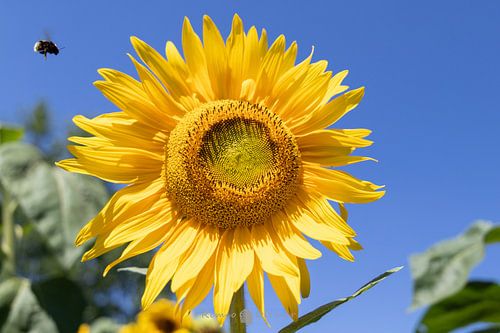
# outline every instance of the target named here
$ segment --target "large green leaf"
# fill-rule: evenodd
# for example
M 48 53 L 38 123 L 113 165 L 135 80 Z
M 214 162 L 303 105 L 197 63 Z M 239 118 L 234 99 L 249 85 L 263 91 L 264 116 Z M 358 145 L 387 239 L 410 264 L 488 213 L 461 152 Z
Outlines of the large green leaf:
M 78 231 L 104 204 L 107 199 L 107 192 L 102 183 L 94 179 L 83 175 L 68 173 L 58 168 L 45 163 L 39 151 L 31 145 L 20 143 L 8 143 L 0 147 L 0 183 L 15 199 L 24 213 L 34 225 L 36 230 L 43 238 L 62 268 L 69 270 L 82 254 L 83 249 L 74 247 L 73 241 Z
M 431 306 L 424 315 L 416 332 L 436 333 L 447 332 L 475 323 L 483 322 L 500 323 L 500 285 L 490 282 L 471 281 L 464 288 L 457 293 Z
M 83 319 L 83 312 L 87 304 L 82 291 L 79 285 L 65 277 L 58 277 L 39 282 L 33 284 L 32 289 L 38 300 L 41 306 L 51 317 L 55 322 L 60 332 L 76 332 Z
M 477 221 L 463 234 L 453 239 L 440 242 L 433 246 L 423 253 L 417 254 L 410 257 L 411 272 L 414 280 L 412 309 L 435 303 L 457 292 L 466 284 L 470 270 L 483 259 L 485 246 L 487 238 L 495 239 L 498 228 L 490 222 L 484 221 Z
M 340 305 L 360 295 L 380 282 L 392 274 L 399 271 L 403 267 L 396 267 L 385 272 L 370 281 L 364 285 L 354 293 L 347 297 L 339 299 L 329 303 L 325 304 L 306 314 L 298 318 L 298 320 L 281 329 L 278 333 L 292 333 L 296 332 L 300 329 L 317 321 L 321 319 L 325 315 Z
M 53 321 L 42 308 L 32 291 L 29 280 L 18 278 L 12 278 L 0 283 L 0 332 L 5 333 L 43 333 L 45 332 L 58 333 L 57 327 Z
M 16 127 L 3 124 L 0 123 L 0 144 L 2 144 L 13 141 L 16 141 L 22 138 L 24 133 L 23 129 L 19 127 Z

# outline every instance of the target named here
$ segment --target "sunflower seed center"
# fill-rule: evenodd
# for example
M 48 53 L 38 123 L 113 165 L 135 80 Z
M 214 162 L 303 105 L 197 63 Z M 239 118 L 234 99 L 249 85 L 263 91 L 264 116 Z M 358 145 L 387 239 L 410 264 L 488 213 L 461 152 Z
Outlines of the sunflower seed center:
M 263 106 L 249 103 L 244 101 L 222 100 L 205 104 L 187 114 L 171 133 L 167 147 L 166 169 L 167 191 L 170 197 L 187 217 L 196 219 L 201 222 L 224 228 L 231 228 L 265 222 L 271 214 L 282 208 L 294 194 L 301 180 L 302 171 L 299 150 L 292 134 L 279 117 Z

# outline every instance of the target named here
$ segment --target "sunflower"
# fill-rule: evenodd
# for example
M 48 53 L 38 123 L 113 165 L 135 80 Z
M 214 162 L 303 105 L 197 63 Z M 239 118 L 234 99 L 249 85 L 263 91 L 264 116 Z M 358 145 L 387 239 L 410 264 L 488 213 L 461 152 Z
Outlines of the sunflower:
M 203 300 L 213 287 L 214 310 L 221 323 L 228 312 L 233 295 L 246 282 L 251 297 L 264 318 L 264 272 L 289 315 L 296 320 L 301 298 L 309 296 L 310 282 L 305 260 L 317 259 L 322 255 L 305 237 L 317 240 L 346 260 L 354 260 L 350 251 L 362 248 L 353 238 L 357 235 L 348 224 L 345 203 L 367 203 L 383 197 L 381 186 L 355 178 L 337 167 L 371 159 L 350 154 L 356 149 L 370 145 L 368 129 L 326 129 L 357 106 L 364 93 L 364 88 L 349 90 L 342 82 L 348 71 L 331 74 L 325 61 L 312 62 L 312 54 L 296 65 L 297 45 L 294 41 L 288 47 L 282 34 L 269 47 L 266 31 L 259 33 L 254 26 L 245 32 L 241 19 L 235 14 L 229 36 L 225 41 L 209 16 L 203 18 L 203 42 L 194 31 L 189 20 L 185 18 L 182 33 L 182 56 L 172 42 L 166 42 L 166 58 L 136 36 L 130 39 L 140 61 L 129 55 L 138 73 L 138 79 L 112 69 L 98 70 L 104 79 L 94 85 L 121 110 L 91 119 L 76 115 L 73 122 L 94 137 L 70 137 L 76 145 L 67 147 L 75 157 L 59 162 L 59 166 L 69 171 L 92 175 L 107 181 L 128 185 L 115 193 L 99 214 L 81 230 L 76 239 L 78 246 L 95 237 L 95 244 L 82 256 L 85 262 L 127 243 L 120 257 L 107 266 L 104 275 L 114 266 L 129 258 L 158 248 L 148 268 L 142 306 L 148 308 L 169 281 L 182 313 L 189 312 Z
M 192 321 L 190 317 L 186 316 L 181 319 L 175 310 L 175 304 L 165 299 L 161 299 L 153 304 L 145 310 L 138 314 L 136 322 L 123 326 L 118 333 L 191 333 Z
M 78 329 L 77 333 L 90 333 L 90 326 L 88 324 L 84 323 L 80 325 Z

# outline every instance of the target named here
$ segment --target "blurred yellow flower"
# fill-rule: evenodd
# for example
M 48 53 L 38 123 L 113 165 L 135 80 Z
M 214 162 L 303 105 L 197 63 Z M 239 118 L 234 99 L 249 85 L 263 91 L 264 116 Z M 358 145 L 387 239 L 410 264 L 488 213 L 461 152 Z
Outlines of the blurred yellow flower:
M 90 326 L 87 324 L 81 324 L 78 329 L 77 333 L 90 333 Z
M 138 314 L 136 322 L 123 326 L 118 333 L 187 333 L 191 332 L 192 324 L 192 317 L 186 316 L 181 320 L 180 316 L 175 310 L 175 304 L 170 301 L 163 299 L 161 299 L 150 306 Z
M 205 333 L 223 333 L 223 331 L 216 320 L 212 317 L 205 314 L 193 319 L 193 322 L 192 327 L 194 332 Z
M 327 70 L 327 61 L 311 62 L 312 54 L 296 65 L 297 45 L 294 41 L 287 49 L 284 35 L 279 36 L 269 47 L 265 29 L 259 34 L 254 26 L 245 32 L 241 19 L 235 14 L 229 37 L 225 41 L 209 16 L 203 18 L 203 43 L 185 18 L 182 35 L 183 58 L 172 42 L 166 43 L 166 58 L 138 38 L 132 37 L 131 42 L 143 64 L 130 57 L 138 73 L 139 80 L 112 69 L 98 70 L 105 80 L 94 83 L 121 111 L 102 115 L 92 119 L 76 115 L 74 122 L 94 137 L 72 137 L 68 139 L 78 145 L 68 147 L 75 157 L 59 162 L 59 166 L 69 171 L 93 175 L 110 182 L 129 184 L 114 195 L 100 213 L 81 230 L 76 240 L 77 246 L 95 237 L 95 244 L 82 258 L 88 260 L 128 243 L 121 256 L 107 267 L 105 273 L 124 260 L 159 247 L 148 268 L 142 306 L 147 309 L 169 281 L 183 313 L 190 311 L 202 301 L 213 287 L 213 301 L 218 320 L 222 323 L 228 311 L 233 295 L 246 281 L 251 297 L 264 317 L 264 271 L 289 315 L 296 320 L 301 299 L 309 294 L 309 276 L 304 259 L 317 259 L 322 255 L 304 236 L 317 240 L 346 260 L 354 260 L 350 251 L 362 248 L 353 238 L 357 234 L 348 226 L 345 203 L 367 203 L 384 196 L 379 186 L 334 168 L 371 159 L 351 154 L 354 150 L 372 144 L 365 137 L 371 133 L 365 129 L 326 129 L 358 105 L 364 93 L 363 87 L 349 91 L 342 83 L 348 71 L 335 74 Z M 330 204 L 330 200 L 338 206 L 338 213 Z

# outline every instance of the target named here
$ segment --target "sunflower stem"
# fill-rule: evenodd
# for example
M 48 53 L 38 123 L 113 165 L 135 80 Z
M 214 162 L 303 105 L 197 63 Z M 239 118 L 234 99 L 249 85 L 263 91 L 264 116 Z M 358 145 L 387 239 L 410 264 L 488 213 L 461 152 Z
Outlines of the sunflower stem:
M 14 222 L 13 215 L 16 208 L 16 204 L 9 193 L 5 189 L 1 188 L 2 198 L 2 236 L 1 249 L 4 256 L 4 262 L 3 269 L 6 274 L 11 275 L 15 275 L 16 268 L 15 261 L 15 247 L 14 226 Z
M 244 311 L 246 311 L 245 307 L 244 294 L 244 285 L 242 285 L 240 289 L 234 294 L 231 305 L 230 310 L 230 333 L 246 333 L 246 323 L 241 319 L 245 319 L 245 315 Z

